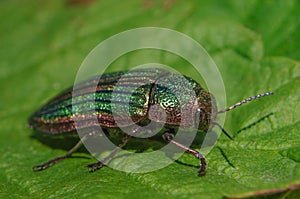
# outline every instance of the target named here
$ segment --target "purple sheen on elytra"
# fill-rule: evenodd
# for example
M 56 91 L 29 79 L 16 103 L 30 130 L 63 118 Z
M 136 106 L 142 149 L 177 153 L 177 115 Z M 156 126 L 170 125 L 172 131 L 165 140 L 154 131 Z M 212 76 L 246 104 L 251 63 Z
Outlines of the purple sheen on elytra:
M 79 122 L 82 128 L 98 125 L 105 128 L 123 126 L 130 123 L 126 114 L 133 122 L 138 123 L 148 119 L 148 111 L 151 105 L 157 104 L 163 108 L 168 115 L 166 125 L 174 126 L 179 125 L 181 120 L 180 109 L 181 107 L 173 93 L 168 88 L 155 83 L 159 80 L 162 80 L 171 76 L 177 75 L 166 70 L 158 68 L 148 68 L 146 69 L 140 69 L 127 72 L 116 72 L 105 74 L 100 77 L 94 77 L 78 84 L 74 87 L 68 89 L 55 97 L 33 114 L 30 118 L 28 123 L 33 129 L 51 134 L 58 134 L 73 131 L 75 130 L 74 118 Z M 205 91 L 199 84 L 189 77 L 185 77 L 189 84 L 194 90 L 197 97 L 199 106 L 205 113 L 200 122 L 199 129 L 203 130 L 207 130 L 212 117 L 212 98 L 211 94 Z M 178 90 L 187 101 L 190 96 L 184 96 L 186 88 L 183 88 L 179 78 L 178 82 L 174 82 L 173 89 Z M 112 113 L 112 106 L 117 104 L 118 109 L 114 110 L 114 114 L 121 117 L 120 121 L 117 125 Z M 96 124 L 94 119 L 95 115 L 98 120 Z M 158 117 L 156 122 L 161 122 Z

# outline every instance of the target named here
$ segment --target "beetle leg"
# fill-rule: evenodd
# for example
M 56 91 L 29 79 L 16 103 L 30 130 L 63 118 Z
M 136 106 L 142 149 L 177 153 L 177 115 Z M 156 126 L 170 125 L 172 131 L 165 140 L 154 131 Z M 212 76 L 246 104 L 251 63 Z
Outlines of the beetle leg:
M 205 159 L 203 155 L 199 152 L 181 144 L 173 140 L 174 136 L 173 134 L 168 133 L 164 133 L 163 135 L 163 139 L 172 144 L 173 144 L 178 147 L 185 150 L 187 152 L 193 155 L 198 159 L 200 160 L 200 168 L 198 172 L 198 176 L 200 176 L 205 175 L 206 171 L 206 168 L 207 164 Z
M 75 146 L 68 151 L 65 155 L 57 157 L 51 160 L 50 160 L 47 162 L 40 165 L 35 166 L 32 168 L 34 172 L 35 171 L 39 171 L 44 170 L 58 162 L 62 161 L 64 159 L 71 157 L 74 152 L 79 148 L 86 139 L 86 136 L 79 140 L 79 141 Z
M 126 135 L 122 140 L 120 144 L 112 150 L 110 154 L 104 158 L 102 160 L 92 164 L 87 165 L 88 168 L 90 172 L 93 172 L 102 168 L 105 163 L 109 160 L 113 158 L 118 151 L 123 147 L 132 136 L 138 132 L 138 129 L 136 129 L 131 132 L 131 133 Z

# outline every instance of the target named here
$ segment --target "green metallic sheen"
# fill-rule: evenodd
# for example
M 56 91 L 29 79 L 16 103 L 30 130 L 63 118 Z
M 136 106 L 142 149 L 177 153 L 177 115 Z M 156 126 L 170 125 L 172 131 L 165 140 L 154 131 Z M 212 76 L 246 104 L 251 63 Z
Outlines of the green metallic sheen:
M 191 101 L 190 97 L 186 92 L 186 88 L 182 87 L 183 83 L 179 77 L 181 75 L 159 68 L 148 68 L 146 69 L 140 69 L 127 72 L 116 72 L 105 74 L 100 77 L 95 77 L 80 83 L 66 90 L 54 98 L 31 116 L 29 120 L 29 125 L 36 130 L 51 134 L 58 134 L 73 131 L 75 130 L 74 118 L 80 123 L 80 128 L 84 128 L 96 125 L 107 128 L 129 125 L 132 121 L 137 124 L 142 125 L 146 124 L 151 120 L 157 122 L 163 122 L 161 116 L 155 112 L 149 115 L 149 110 L 157 104 L 156 108 L 164 110 L 167 115 L 166 126 L 173 127 L 180 125 L 189 128 L 194 128 L 196 123 L 198 130 L 207 131 L 210 123 L 214 118 L 216 107 L 215 103 L 211 94 L 204 90 L 199 84 L 189 77 L 184 76 L 189 85 L 195 92 L 197 100 Z M 178 90 L 185 103 L 181 107 L 178 100 L 171 89 Z M 190 111 L 189 118 L 183 118 L 179 111 L 182 107 Z M 194 116 L 195 113 L 201 109 L 200 121 L 195 121 Z M 160 83 L 167 83 L 170 79 L 174 82 L 167 88 Z M 117 107 L 113 112 L 118 118 L 118 124 L 112 114 L 112 105 Z M 92 122 L 92 117 L 97 117 L 99 123 Z M 173 81 L 172 78 L 178 80 Z M 189 121 L 183 123 L 181 121 Z

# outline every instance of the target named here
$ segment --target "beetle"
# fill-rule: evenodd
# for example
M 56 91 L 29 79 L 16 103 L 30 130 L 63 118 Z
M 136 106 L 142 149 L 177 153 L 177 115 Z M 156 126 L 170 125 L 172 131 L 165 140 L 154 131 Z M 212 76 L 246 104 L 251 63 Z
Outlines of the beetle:
M 255 99 L 273 94 L 272 92 L 263 93 L 243 100 L 228 108 L 218 111 L 213 95 L 207 91 L 193 79 L 187 76 L 183 76 L 183 80 L 178 77 L 183 75 L 160 68 L 146 68 L 127 71 L 115 72 L 104 74 L 100 77 L 97 76 L 77 84 L 59 94 L 30 116 L 28 121 L 29 127 L 35 130 L 51 135 L 66 135 L 77 130 L 77 128 L 88 129 L 94 126 L 99 126 L 104 129 L 110 129 L 130 125 L 128 119 L 132 120 L 134 124 L 141 126 L 145 126 L 151 121 L 159 123 L 163 122 L 165 131 L 162 136 L 165 141 L 182 149 L 196 157 L 200 163 L 199 176 L 205 174 L 207 165 L 204 156 L 199 152 L 174 140 L 174 130 L 180 126 L 188 129 L 191 128 L 200 132 L 208 132 L 211 127 L 218 126 L 228 138 L 233 139 L 216 121 L 217 114 L 226 112 Z M 125 135 L 117 147 L 106 157 L 100 161 L 87 165 L 90 171 L 94 171 L 103 167 L 103 164 L 113 157 L 119 149 L 125 145 L 129 139 L 139 132 L 139 128 L 132 130 L 131 134 Z M 79 148 L 84 141 L 82 138 L 77 144 L 64 155 L 53 159 L 45 163 L 33 167 L 33 171 L 41 171 L 66 158 L 71 157 L 74 152 Z M 194 91 L 196 98 L 190 98 L 184 86 L 184 81 Z M 163 120 L 159 111 L 150 112 L 152 107 L 157 107 L 165 112 L 165 117 Z M 185 101 L 181 104 L 173 93 L 175 89 Z M 118 104 L 122 107 L 116 111 L 119 112 L 114 115 L 112 109 L 114 104 Z M 171 90 L 161 83 L 171 79 Z M 92 116 L 96 116 L 97 122 L 88 119 Z M 184 109 L 188 113 L 184 115 L 180 112 Z M 116 121 L 115 115 L 119 116 L 121 120 Z M 81 124 L 80 127 L 76 126 L 75 120 Z M 125 108 L 121 104 L 129 104 L 129 107 Z M 133 92 L 128 92 L 131 87 L 135 88 Z M 113 92 L 118 97 L 113 99 Z M 123 117 L 124 113 L 128 115 L 128 118 Z

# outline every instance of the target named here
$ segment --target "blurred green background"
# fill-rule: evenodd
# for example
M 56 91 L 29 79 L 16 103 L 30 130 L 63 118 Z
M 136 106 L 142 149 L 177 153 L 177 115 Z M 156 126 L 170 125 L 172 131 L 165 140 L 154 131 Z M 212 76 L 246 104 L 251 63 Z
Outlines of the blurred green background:
M 225 1 L 191 1 L 167 0 L 163 1 L 139 0 L 122 1 L 78 0 L 55 0 L 51 1 L 37 0 L 18 1 L 14 0 L 1 0 L 0 5 L 0 73 L 0 198 L 19 198 L 60 198 L 83 197 L 108 198 L 221 198 L 226 197 L 297 198 L 300 194 L 300 107 L 300 69 L 299 65 L 300 55 L 300 4 L 298 0 L 276 1 L 251 0 L 246 2 L 237 0 Z M 87 153 L 78 153 L 69 159 L 42 172 L 33 173 L 31 167 L 53 157 L 63 154 L 64 150 L 52 148 L 31 137 L 33 133 L 26 125 L 29 115 L 56 94 L 73 83 L 80 64 L 91 50 L 100 42 L 122 31 L 134 28 L 152 26 L 170 28 L 186 34 L 202 44 L 215 61 L 223 77 L 229 105 L 244 98 L 261 92 L 274 91 L 276 95 L 252 103 L 227 114 L 225 127 L 236 139 L 232 142 L 222 135 L 217 145 L 207 156 L 208 164 L 207 176 L 200 178 L 196 176 L 198 161 L 188 155 L 183 155 L 179 160 L 191 166 L 174 163 L 163 169 L 143 174 L 124 173 L 105 167 L 101 171 L 90 174 L 84 166 L 95 161 Z M 124 59 L 124 67 L 119 60 L 117 69 L 122 70 L 139 63 L 146 63 L 152 60 L 151 53 L 137 52 Z M 188 75 L 193 76 L 192 72 L 184 69 L 186 63 L 172 57 L 168 60 L 158 53 L 154 55 L 155 61 L 168 64 Z

